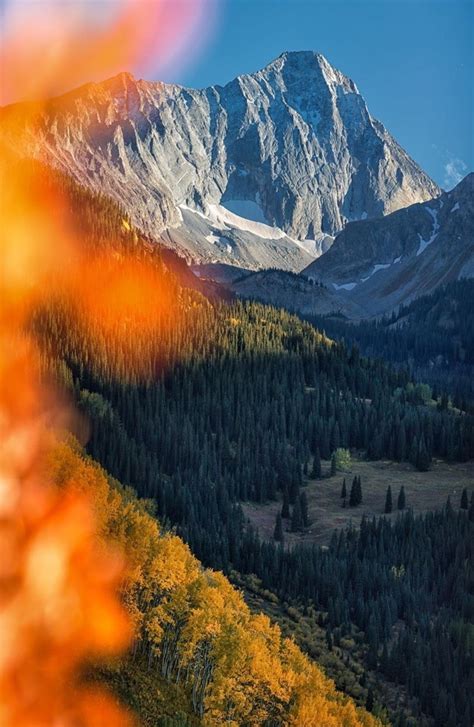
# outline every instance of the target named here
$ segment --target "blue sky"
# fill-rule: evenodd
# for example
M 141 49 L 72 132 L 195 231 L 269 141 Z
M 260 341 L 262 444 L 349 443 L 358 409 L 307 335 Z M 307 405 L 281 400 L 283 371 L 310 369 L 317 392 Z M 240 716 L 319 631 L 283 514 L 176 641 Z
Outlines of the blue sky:
M 473 92 L 474 84 L 473 33 L 474 21 L 472 0 L 216 0 L 219 9 L 216 25 L 204 50 L 179 72 L 165 71 L 160 74 L 161 80 L 172 81 L 195 87 L 225 83 L 237 75 L 259 69 L 285 50 L 315 50 L 324 54 L 331 63 L 353 79 L 364 96 L 373 115 L 380 119 L 411 156 L 443 187 L 451 188 L 458 178 L 474 168 Z

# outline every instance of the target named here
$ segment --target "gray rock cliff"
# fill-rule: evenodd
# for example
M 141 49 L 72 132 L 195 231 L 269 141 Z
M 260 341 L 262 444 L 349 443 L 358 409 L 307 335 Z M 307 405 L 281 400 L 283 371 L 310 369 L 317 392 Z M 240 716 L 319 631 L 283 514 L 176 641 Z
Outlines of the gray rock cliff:
M 240 76 L 226 85 L 195 90 L 168 84 L 138 80 L 125 73 L 99 84 L 88 84 L 48 103 L 33 126 L 22 131 L 22 153 L 37 156 L 73 175 L 80 182 L 114 197 L 142 230 L 184 254 L 188 259 L 203 262 L 225 262 L 255 269 L 273 266 L 299 271 L 328 248 L 333 238 L 348 221 L 381 217 L 399 208 L 437 196 L 440 190 L 395 141 L 382 124 L 372 117 L 354 82 L 332 67 L 323 56 L 310 51 L 285 53 L 259 72 Z

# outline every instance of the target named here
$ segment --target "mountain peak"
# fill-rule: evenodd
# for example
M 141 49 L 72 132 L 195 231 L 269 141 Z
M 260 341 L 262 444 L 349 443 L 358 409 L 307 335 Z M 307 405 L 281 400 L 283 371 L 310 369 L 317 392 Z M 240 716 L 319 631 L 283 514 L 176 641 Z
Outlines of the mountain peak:
M 137 82 L 137 80 L 131 72 L 126 71 L 122 71 L 106 80 L 100 85 L 113 89 L 120 87 L 126 88 L 130 85 L 135 85 Z
M 309 72 L 319 69 L 324 70 L 331 69 L 334 73 L 339 73 L 324 56 L 318 52 L 311 50 L 294 50 L 284 52 L 267 64 L 261 71 L 272 70 L 281 70 L 285 67 L 292 69 L 296 71 Z
M 309 249 L 316 255 L 323 240 L 340 232 L 348 221 L 378 217 L 405 206 L 437 196 L 439 189 L 370 114 L 354 83 L 331 65 L 323 55 L 311 50 L 287 51 L 256 73 L 243 75 L 228 84 L 195 90 L 174 85 L 138 81 L 129 73 L 121 73 L 103 83 L 75 91 L 73 104 L 53 104 L 32 135 L 31 146 L 24 142 L 25 152 L 38 153 L 89 185 L 114 197 L 130 214 L 135 224 L 152 237 L 159 237 L 166 229 L 171 244 L 202 261 L 218 261 L 254 268 L 269 266 L 299 268 Z M 174 236 L 170 230 L 183 229 L 190 228 Z M 67 123 L 61 123 L 65 110 L 68 114 Z
M 332 65 L 325 56 L 318 52 L 310 50 L 302 50 L 300 51 L 286 51 L 281 54 L 261 70 L 251 75 L 251 77 L 272 74 L 281 75 L 288 84 L 298 83 L 303 91 L 306 84 L 309 91 L 315 87 L 325 87 L 329 89 L 340 87 L 346 92 L 360 95 L 355 83 Z
M 321 54 L 313 50 L 292 50 L 290 51 L 285 51 L 280 54 L 276 60 L 283 59 L 287 62 L 303 62 L 310 63 L 315 62 L 319 64 L 324 62 L 328 63 L 327 59 Z
M 331 65 L 324 55 L 312 50 L 292 50 L 282 52 L 282 53 L 265 66 L 265 68 L 271 67 L 275 65 L 279 66 L 286 65 L 301 67 L 315 65 L 323 66 L 324 65 Z

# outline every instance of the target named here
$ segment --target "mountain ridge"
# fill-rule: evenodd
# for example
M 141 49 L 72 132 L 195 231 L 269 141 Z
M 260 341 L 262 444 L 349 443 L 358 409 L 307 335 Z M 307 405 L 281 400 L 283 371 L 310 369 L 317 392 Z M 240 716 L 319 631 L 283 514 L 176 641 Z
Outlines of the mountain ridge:
M 420 295 L 432 292 L 440 285 L 461 278 L 474 276 L 474 173 L 470 173 L 452 190 L 435 199 L 399 210 L 381 219 L 351 223 L 337 236 L 331 249 L 322 257 L 310 264 L 303 274 L 312 279 L 321 281 L 354 303 L 364 304 L 372 314 L 384 313 L 413 300 Z
M 38 115 L 32 128 L 23 129 L 20 139 L 24 153 L 35 156 L 72 174 L 80 183 L 109 194 L 124 207 L 138 227 L 155 238 L 165 233 L 165 243 L 192 261 L 229 263 L 256 269 L 270 266 L 299 271 L 328 248 L 334 236 L 349 220 L 377 217 L 414 202 L 439 195 L 440 189 L 401 148 L 381 123 L 372 117 L 354 82 L 336 69 L 322 55 L 309 51 L 284 53 L 256 73 L 242 74 L 225 85 L 196 90 L 173 84 L 138 80 L 125 71 L 103 82 L 88 84 L 50 101 Z M 269 229 L 260 235 L 248 226 L 248 218 L 238 215 L 229 222 L 226 215 L 241 201 L 251 204 Z M 10 143 L 16 141 L 7 130 Z M 21 104 L 14 108 L 21 115 Z

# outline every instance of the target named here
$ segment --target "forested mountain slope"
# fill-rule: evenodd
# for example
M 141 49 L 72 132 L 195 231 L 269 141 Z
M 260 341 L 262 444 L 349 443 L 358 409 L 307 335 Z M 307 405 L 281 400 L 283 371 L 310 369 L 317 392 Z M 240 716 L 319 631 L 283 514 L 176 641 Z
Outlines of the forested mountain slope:
M 413 560 L 416 532 L 411 547 L 401 558 L 391 546 L 377 569 L 377 549 L 372 566 L 366 573 L 365 602 L 373 605 L 361 610 L 357 605 L 353 565 L 344 566 L 346 552 L 336 547 L 328 553 L 306 547 L 289 552 L 274 544 L 263 544 L 245 521 L 238 500 L 262 500 L 287 492 L 290 503 L 298 502 L 304 486 L 301 466 L 320 450 L 326 458 L 338 445 L 362 447 L 373 457 L 409 458 L 421 469 L 428 469 L 431 452 L 457 459 L 473 456 L 472 417 L 426 407 L 404 373 L 392 373 L 382 364 L 371 363 L 325 341 L 313 329 L 286 314 L 254 304 L 229 307 L 198 306 L 190 310 L 184 331 L 175 325 L 161 330 L 156 340 L 148 338 L 139 352 L 140 368 L 138 375 L 113 347 L 90 348 L 88 336 L 75 330 L 67 309 L 39 313 L 36 325 L 47 351 L 61 351 L 61 371 L 77 393 L 78 402 L 93 422 L 89 450 L 115 474 L 143 494 L 156 500 L 160 516 L 178 525 L 179 531 L 205 563 L 226 571 L 234 569 L 259 575 L 266 585 L 294 598 L 313 599 L 332 614 L 330 624 L 350 634 L 352 620 L 366 632 L 372 661 L 378 664 L 383 644 L 393 647 L 391 633 L 400 618 L 415 634 L 419 619 L 449 608 L 444 633 L 460 607 L 443 588 L 433 601 L 432 580 L 403 579 L 404 588 L 388 573 L 409 558 L 410 574 L 418 572 Z M 430 670 L 434 680 L 443 680 L 443 671 L 433 668 L 435 643 L 442 621 L 426 629 L 427 646 L 431 651 Z M 469 679 L 466 657 L 459 654 L 461 679 Z M 143 360 L 152 364 L 145 382 L 136 383 L 143 375 Z M 438 562 L 447 536 L 434 544 Z M 440 707 L 436 724 L 458 724 L 443 721 L 444 707 Z M 444 648 L 449 654 L 456 644 L 447 637 Z M 416 682 L 413 688 L 418 697 L 425 682 Z M 452 548 L 456 549 L 458 524 L 454 527 Z M 425 709 L 438 709 L 427 697 Z M 397 533 L 391 529 L 383 536 L 391 540 Z M 460 583 L 460 593 L 466 593 L 467 583 Z M 423 560 L 429 556 L 423 546 L 420 553 Z M 121 330 L 121 346 L 127 345 Z M 447 704 L 452 713 L 451 692 Z M 381 605 L 384 597 L 391 606 Z
M 252 615 L 240 594 L 221 573 L 204 569 L 185 544 L 173 533 L 164 531 L 152 515 L 153 503 L 138 500 L 134 492 L 108 477 L 104 470 L 83 455 L 73 443 L 54 445 L 49 455 L 48 475 L 57 486 L 92 495 L 101 536 L 108 546 L 118 546 L 126 557 L 127 569 L 121 597 L 133 623 L 135 636 L 131 654 L 99 671 L 92 668 L 90 677 L 105 679 L 135 712 L 143 725 L 241 725 L 258 727 L 276 725 L 346 727 L 376 727 L 378 721 L 335 690 L 334 685 L 291 641 L 282 638 L 279 628 L 262 615 Z M 173 703 L 167 703 L 172 694 Z
M 470 718 L 468 640 L 450 636 L 458 627 L 463 635 L 469 615 L 468 570 L 460 568 L 469 538 L 469 518 L 447 511 L 444 532 L 437 520 L 404 521 L 399 525 L 368 524 L 360 536 L 355 531 L 334 542 L 329 551 L 304 547 L 288 550 L 272 543 L 263 543 L 247 522 L 239 503 L 246 500 L 262 501 L 286 495 L 291 506 L 299 502 L 304 489 L 303 469 L 320 456 L 327 459 L 338 446 L 365 450 L 369 458 L 387 457 L 411 462 L 421 470 L 429 469 L 431 455 L 464 460 L 474 457 L 473 416 L 431 406 L 425 401 L 423 387 L 414 386 L 405 370 L 396 371 L 331 341 L 308 324 L 283 311 L 252 303 L 212 303 L 198 292 L 183 287 L 155 254 L 138 245 L 138 285 L 145 285 L 151 314 L 139 322 L 144 335 L 129 337 L 132 311 L 104 326 L 100 309 L 89 310 L 87 301 L 57 289 L 37 311 L 31 323 L 41 347 L 45 365 L 73 395 L 92 424 L 88 449 L 113 475 L 156 503 L 160 519 L 173 525 L 207 567 L 256 574 L 281 596 L 313 601 L 327 612 L 328 628 L 350 636 L 355 625 L 364 632 L 368 663 L 405 683 L 406 673 L 393 666 L 400 623 L 409 641 L 422 632 L 428 658 L 408 653 L 404 669 L 418 675 L 429 664 L 431 679 L 413 679 L 408 687 L 437 725 L 456 727 Z M 135 244 L 133 230 L 114 225 L 93 214 L 91 197 L 91 214 L 81 215 L 82 234 L 93 248 L 114 252 L 101 261 L 101 291 L 125 271 L 126 253 L 110 240 L 123 239 L 122 248 Z M 440 703 L 425 694 L 426 685 L 438 693 L 446 678 L 443 664 L 457 661 L 459 683 L 467 685 L 460 698 L 450 687 Z M 426 562 L 439 562 L 447 541 L 452 545 L 440 571 L 426 570 Z M 459 594 L 454 600 L 447 584 L 455 580 Z M 431 527 L 444 538 L 419 536 Z M 366 546 L 383 538 L 384 557 L 378 561 L 381 546 Z M 431 574 L 421 580 L 416 575 L 420 569 Z M 402 564 L 407 575 L 400 580 L 397 575 Z
M 357 345 L 365 355 L 380 357 L 399 366 L 408 366 L 417 378 L 431 384 L 438 393 L 444 392 L 450 394 L 456 407 L 467 410 L 474 405 L 474 279 L 463 279 L 440 287 L 432 294 L 420 297 L 407 306 L 401 306 L 397 312 L 377 320 L 353 323 L 340 316 L 306 316 L 318 328 L 323 329 L 332 337 L 345 340 L 348 346 Z

